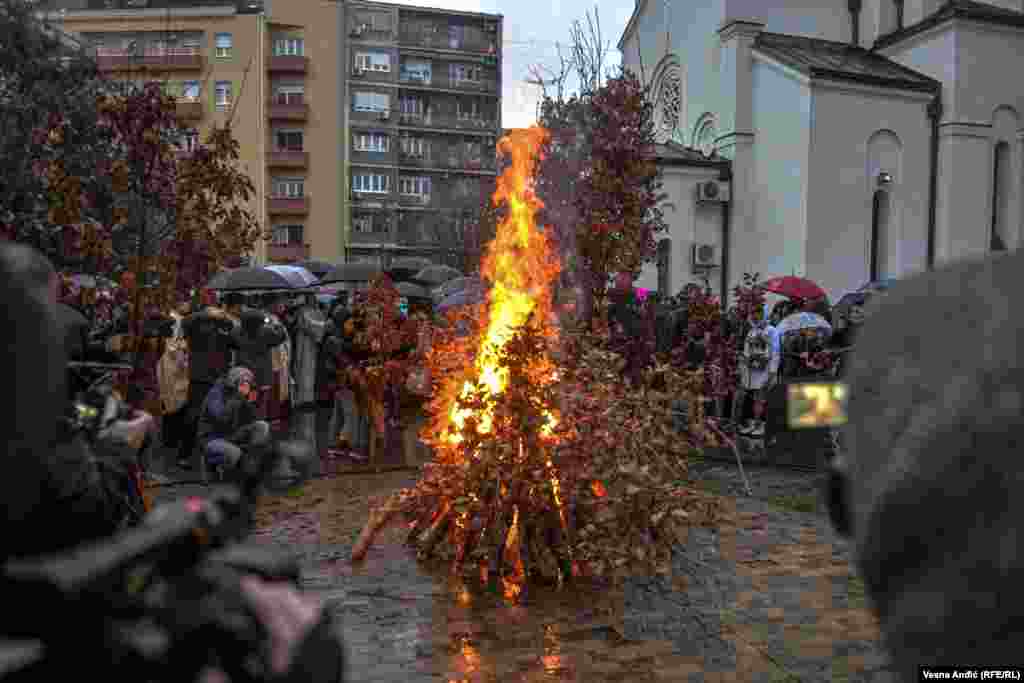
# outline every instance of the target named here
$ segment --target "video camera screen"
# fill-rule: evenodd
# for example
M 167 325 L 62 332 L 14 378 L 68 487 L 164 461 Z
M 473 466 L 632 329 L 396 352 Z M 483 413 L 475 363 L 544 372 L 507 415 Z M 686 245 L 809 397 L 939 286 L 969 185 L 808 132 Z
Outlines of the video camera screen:
M 848 386 L 842 382 L 802 382 L 788 385 L 786 398 L 787 424 L 790 429 L 834 428 L 847 423 L 847 408 Z

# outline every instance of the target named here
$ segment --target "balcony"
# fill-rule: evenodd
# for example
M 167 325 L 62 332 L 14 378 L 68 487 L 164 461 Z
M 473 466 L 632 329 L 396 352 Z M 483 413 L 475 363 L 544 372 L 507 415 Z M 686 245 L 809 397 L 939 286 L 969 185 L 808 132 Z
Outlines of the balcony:
M 205 66 L 205 59 L 198 48 L 150 48 L 130 53 L 125 49 L 97 48 L 97 63 L 100 71 L 151 70 L 203 70 Z
M 482 54 L 495 55 L 497 51 L 496 39 L 472 40 L 463 39 L 459 40 L 453 40 L 445 33 L 439 33 L 407 31 L 400 32 L 399 42 L 402 47 L 410 47 L 478 53 Z
M 389 243 L 393 240 L 389 231 L 383 230 L 371 232 L 356 232 L 354 229 L 350 234 L 350 244 L 374 244 Z
M 179 100 L 176 104 L 176 115 L 179 120 L 186 121 L 200 120 L 203 115 L 203 103 L 198 100 Z
M 290 98 L 286 100 L 279 98 L 273 98 L 268 101 L 268 118 L 272 120 L 295 121 L 303 121 L 307 120 L 309 111 L 309 105 L 300 99 Z
M 397 35 L 396 32 L 390 29 L 375 29 L 369 26 L 354 26 L 349 32 L 349 36 L 354 39 L 363 41 L 382 42 L 390 42 L 396 39 Z
M 268 166 L 278 168 L 306 168 L 308 165 L 308 152 L 293 150 L 273 150 L 268 153 Z
M 452 90 L 462 92 L 485 93 L 497 93 L 498 88 L 496 79 L 483 79 L 476 81 L 460 79 L 452 79 L 436 75 L 427 78 L 408 74 L 401 74 L 399 80 L 400 86 L 409 89 L 438 90 Z
M 441 114 L 431 112 L 424 114 L 400 114 L 399 123 L 404 126 L 454 129 L 458 130 L 473 131 L 492 135 L 496 133 L 497 129 L 496 121 L 482 118 L 471 118 L 450 114 Z
M 435 203 L 433 200 L 435 195 L 409 195 L 401 194 L 398 198 L 399 205 L 404 208 L 433 208 Z
M 297 197 L 271 196 L 268 199 L 268 214 L 273 215 L 306 215 L 309 211 L 310 200 L 309 196 Z
M 469 157 L 463 154 L 445 154 L 441 153 L 417 155 L 404 152 L 399 153 L 399 167 L 454 170 L 461 171 L 494 172 L 495 164 L 493 160 L 486 159 L 479 157 Z
M 271 72 L 306 73 L 308 58 L 302 55 L 274 55 L 267 58 L 267 70 Z
M 291 244 L 285 245 L 267 244 L 267 255 L 268 261 L 280 263 L 287 263 L 308 260 L 310 251 L 309 245 L 301 244 Z

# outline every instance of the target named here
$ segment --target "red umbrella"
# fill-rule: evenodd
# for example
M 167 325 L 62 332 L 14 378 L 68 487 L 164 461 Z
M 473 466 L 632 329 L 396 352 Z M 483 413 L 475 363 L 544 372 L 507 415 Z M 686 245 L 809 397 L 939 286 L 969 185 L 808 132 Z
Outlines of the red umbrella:
M 826 292 L 814 282 L 805 278 L 794 276 L 781 276 L 770 279 L 760 286 L 765 290 L 792 299 L 812 300 L 826 297 Z

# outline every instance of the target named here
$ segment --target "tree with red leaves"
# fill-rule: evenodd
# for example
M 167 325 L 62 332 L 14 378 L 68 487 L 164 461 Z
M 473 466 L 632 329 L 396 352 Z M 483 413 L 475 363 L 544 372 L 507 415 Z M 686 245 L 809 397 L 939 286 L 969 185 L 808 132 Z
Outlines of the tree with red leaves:
M 611 274 L 619 272 L 635 273 L 656 255 L 655 235 L 667 229 L 659 206 L 665 197 L 661 190 L 661 174 L 653 160 L 655 138 L 652 102 L 646 89 L 632 73 L 624 72 L 607 80 L 592 92 L 566 100 L 547 98 L 542 102 L 540 121 L 551 133 L 538 174 L 538 193 L 546 205 L 543 218 L 552 228 L 566 268 L 592 300 L 584 303 L 584 319 L 593 321 L 594 302 L 604 302 Z

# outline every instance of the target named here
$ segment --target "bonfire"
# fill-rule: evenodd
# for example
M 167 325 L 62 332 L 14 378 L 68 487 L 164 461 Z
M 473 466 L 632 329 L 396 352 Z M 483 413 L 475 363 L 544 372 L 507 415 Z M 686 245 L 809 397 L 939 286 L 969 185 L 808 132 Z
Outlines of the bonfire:
M 552 289 L 561 272 L 555 248 L 535 217 L 542 204 L 533 192 L 533 172 L 547 133 L 538 126 L 510 134 L 499 142 L 499 151 L 508 161 L 492 201 L 507 208 L 481 263 L 481 274 L 490 284 L 487 301 L 472 311 L 453 314 L 452 323 L 436 339 L 428 358 L 435 389 L 427 411 L 432 417 L 420 436 L 435 452 L 415 488 L 398 493 L 388 504 L 374 511 L 353 552 L 353 560 L 362 558 L 377 529 L 399 512 L 405 517 L 411 543 L 422 557 L 448 561 L 455 571 L 503 585 L 506 593 L 518 594 L 529 579 L 558 583 L 577 576 L 622 577 L 639 567 L 667 573 L 670 548 L 684 536 L 688 525 L 714 520 L 715 500 L 682 486 L 686 476 L 685 459 L 696 446 L 672 432 L 671 398 L 690 385 L 668 366 L 649 369 L 641 386 L 633 387 L 616 376 L 620 358 L 590 334 L 560 330 L 552 310 Z

